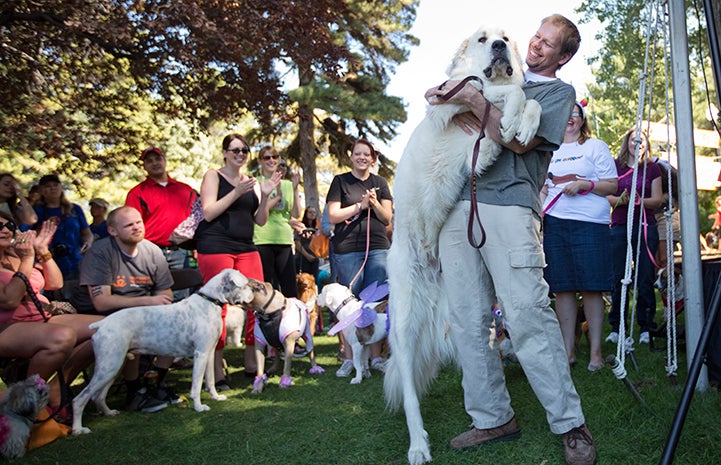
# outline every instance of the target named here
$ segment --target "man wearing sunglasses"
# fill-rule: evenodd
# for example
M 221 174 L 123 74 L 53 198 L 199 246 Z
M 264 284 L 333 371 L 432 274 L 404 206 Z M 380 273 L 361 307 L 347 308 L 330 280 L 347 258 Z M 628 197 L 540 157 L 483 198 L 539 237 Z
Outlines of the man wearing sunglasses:
M 145 226 L 145 238 L 161 248 L 171 269 L 180 269 L 185 267 L 187 255 L 186 251 L 169 242 L 169 238 L 176 227 L 189 216 L 193 202 L 198 195 L 191 186 L 174 179 L 169 176 L 166 169 L 167 161 L 162 151 L 158 147 L 151 146 L 142 151 L 140 159 L 147 174 L 147 178 L 129 191 L 125 204 L 134 208 L 140 212 Z M 187 296 L 188 290 L 174 291 L 174 300 L 179 300 Z

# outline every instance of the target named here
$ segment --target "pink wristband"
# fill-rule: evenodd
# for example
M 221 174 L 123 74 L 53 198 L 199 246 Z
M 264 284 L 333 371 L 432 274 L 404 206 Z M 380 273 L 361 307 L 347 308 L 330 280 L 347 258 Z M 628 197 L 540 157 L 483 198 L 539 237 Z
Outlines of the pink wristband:
M 590 190 L 589 188 L 588 192 L 594 191 L 593 190 L 595 187 L 595 182 L 591 180 L 589 180 L 589 181 L 591 185 Z

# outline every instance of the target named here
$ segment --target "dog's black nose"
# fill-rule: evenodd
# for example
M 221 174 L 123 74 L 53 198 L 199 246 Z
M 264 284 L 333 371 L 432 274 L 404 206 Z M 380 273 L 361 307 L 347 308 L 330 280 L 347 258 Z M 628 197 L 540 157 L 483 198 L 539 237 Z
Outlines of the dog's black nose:
M 492 44 L 492 49 L 494 52 L 498 52 L 502 51 L 506 49 L 506 43 L 502 40 L 495 40 Z

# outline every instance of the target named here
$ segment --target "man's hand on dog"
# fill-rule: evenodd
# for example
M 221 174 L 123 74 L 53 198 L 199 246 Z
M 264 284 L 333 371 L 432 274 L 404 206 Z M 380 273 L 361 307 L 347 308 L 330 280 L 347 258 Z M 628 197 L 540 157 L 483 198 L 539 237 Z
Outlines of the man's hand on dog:
M 471 82 L 466 83 L 466 85 L 454 95 L 447 100 L 440 98 L 460 83 L 460 80 L 450 80 L 438 86 L 435 86 L 427 90 L 425 94 L 425 98 L 430 105 L 436 105 L 445 103 L 468 104 L 472 101 L 476 101 L 481 104 L 485 103 L 485 98 L 480 90 Z M 452 118 L 453 122 L 468 135 L 472 135 L 480 133 L 481 129 L 481 121 L 470 111 L 462 113 L 459 113 Z

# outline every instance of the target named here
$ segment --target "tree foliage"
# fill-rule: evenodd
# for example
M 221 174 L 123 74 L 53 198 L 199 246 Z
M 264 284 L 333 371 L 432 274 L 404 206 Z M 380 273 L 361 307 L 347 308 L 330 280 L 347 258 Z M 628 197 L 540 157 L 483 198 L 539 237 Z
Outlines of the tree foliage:
M 4 84 L 0 90 L 0 151 L 18 158 L 28 171 L 43 165 L 74 176 L 77 184 L 82 184 L 80 173 L 97 180 L 117 176 L 137 159 L 137 151 L 148 142 L 167 138 L 168 121 L 183 120 L 198 132 L 207 134 L 221 122 L 231 129 L 251 115 L 257 122 L 255 140 L 276 140 L 287 135 L 290 149 L 301 122 L 310 120 L 310 150 L 287 153 L 314 173 L 314 156 L 324 150 L 341 156 L 343 143 L 351 135 L 365 134 L 385 141 L 395 136 L 395 126 L 406 118 L 401 100 L 384 94 L 390 71 L 407 57 L 407 47 L 417 41 L 407 33 L 415 17 L 415 1 L 346 0 L 114 0 L 8 0 L 0 8 L 0 74 Z M 295 87 L 287 81 L 293 73 L 310 78 Z M 326 121 L 316 134 L 314 120 Z
M 668 77 L 670 112 L 673 113 L 673 100 L 668 51 L 670 37 L 664 36 L 662 23 L 665 14 L 662 10 L 655 16 L 657 4 L 666 2 L 645 2 L 641 0 L 585 0 L 577 10 L 584 15 L 584 22 L 598 20 L 603 26 L 596 38 L 601 42 L 598 54 L 588 62 L 594 67 L 595 83 L 589 87 L 597 136 L 616 148 L 621 135 L 629 128 L 634 126 L 641 97 L 639 93 L 641 81 L 645 77 L 646 88 L 642 118 L 662 122 L 666 117 L 666 89 Z M 687 11 L 688 38 L 695 126 L 699 128 L 714 129 L 706 115 L 709 102 L 716 102 L 709 56 L 704 19 L 699 17 L 699 10 L 691 3 Z M 661 18 L 662 22 L 656 22 L 655 17 Z

